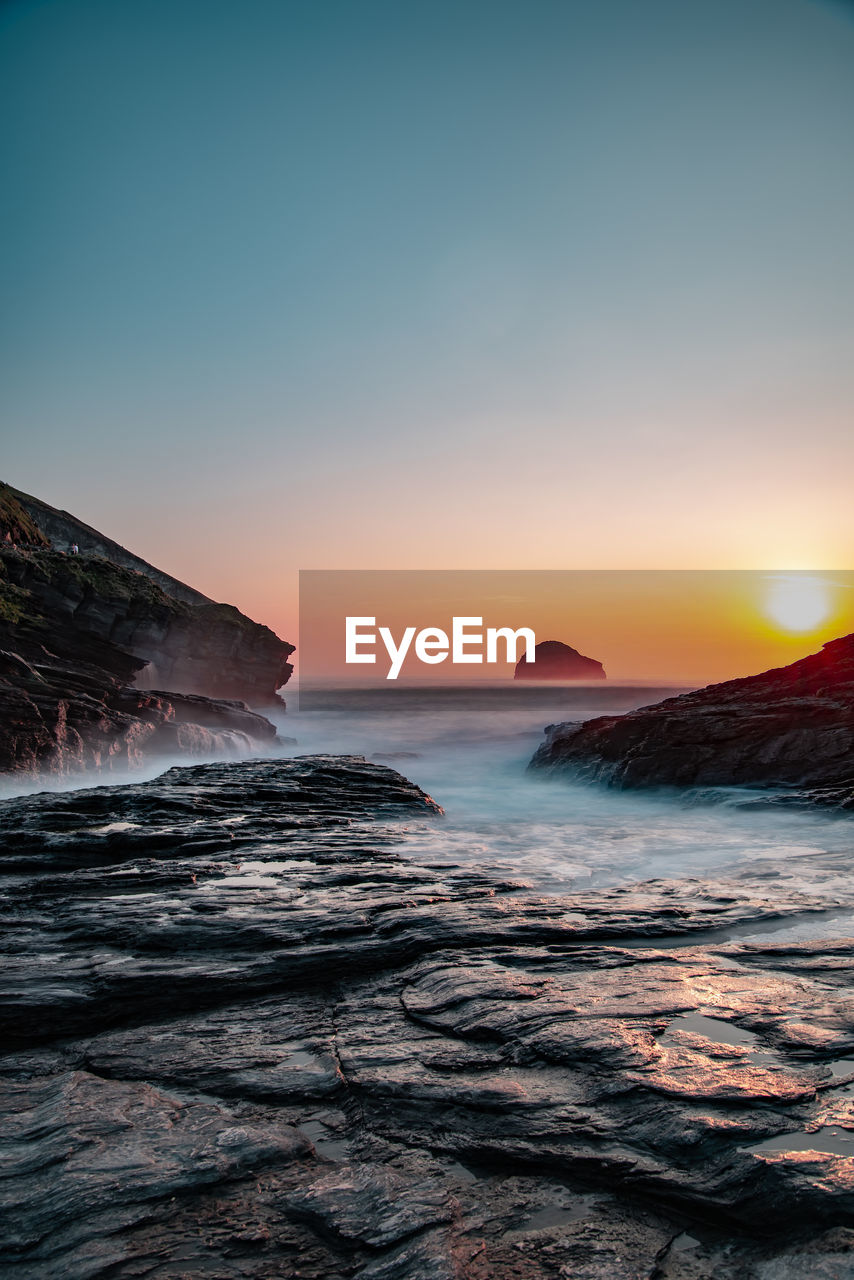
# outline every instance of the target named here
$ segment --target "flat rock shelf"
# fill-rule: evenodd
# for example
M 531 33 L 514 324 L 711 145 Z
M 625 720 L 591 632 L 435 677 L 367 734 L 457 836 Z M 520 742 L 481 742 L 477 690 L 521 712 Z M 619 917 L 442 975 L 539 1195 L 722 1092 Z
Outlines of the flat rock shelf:
M 832 853 L 812 862 L 806 878 L 784 868 L 711 880 L 658 881 L 552 897 L 472 868 L 420 866 L 395 850 L 412 824 L 442 822 L 440 807 L 399 773 L 357 757 L 306 757 L 172 769 L 154 782 L 7 800 L 0 805 L 5 933 L 3 977 L 3 1273 L 9 1280 L 359 1278 L 366 1280 L 639 1279 L 854 1276 L 854 929 L 854 888 L 846 861 Z

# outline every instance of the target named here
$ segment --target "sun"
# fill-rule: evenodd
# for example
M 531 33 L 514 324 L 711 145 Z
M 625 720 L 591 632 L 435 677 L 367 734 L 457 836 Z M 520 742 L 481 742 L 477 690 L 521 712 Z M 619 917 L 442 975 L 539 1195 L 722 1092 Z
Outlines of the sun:
M 828 618 L 832 610 L 829 584 L 817 578 L 806 575 L 793 574 L 779 576 L 772 581 L 765 602 L 765 611 L 770 618 L 787 631 L 800 633 L 813 630 Z

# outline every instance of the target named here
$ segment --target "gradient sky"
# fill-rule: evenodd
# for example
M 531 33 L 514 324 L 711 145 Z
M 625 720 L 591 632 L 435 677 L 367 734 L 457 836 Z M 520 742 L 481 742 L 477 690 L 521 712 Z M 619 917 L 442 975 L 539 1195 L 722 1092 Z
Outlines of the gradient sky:
M 467 630 L 482 633 L 489 627 L 531 627 L 537 641 L 560 639 L 604 664 L 608 680 L 618 683 L 647 682 L 701 685 L 786 665 L 821 648 L 823 642 L 854 631 L 854 572 L 768 573 L 753 571 L 463 571 L 318 571 L 300 574 L 299 684 L 320 682 L 386 684 L 391 660 L 377 629 L 386 626 L 398 646 L 407 627 L 440 628 L 451 635 L 454 615 L 482 618 Z M 506 648 L 501 641 L 498 664 L 454 664 L 450 658 L 430 666 L 419 661 L 411 644 L 398 679 L 441 684 L 512 679 L 515 661 L 505 662 Z M 364 623 L 358 629 L 378 637 L 359 651 L 376 655 L 375 664 L 347 664 L 345 649 L 346 617 L 375 617 L 375 627 Z
M 291 3 L 287 0 L 9 0 L 0 7 L 0 81 L 3 478 L 77 514 L 160 566 L 295 639 L 298 568 L 575 567 L 849 568 L 854 562 L 854 8 L 815 0 L 452 0 Z

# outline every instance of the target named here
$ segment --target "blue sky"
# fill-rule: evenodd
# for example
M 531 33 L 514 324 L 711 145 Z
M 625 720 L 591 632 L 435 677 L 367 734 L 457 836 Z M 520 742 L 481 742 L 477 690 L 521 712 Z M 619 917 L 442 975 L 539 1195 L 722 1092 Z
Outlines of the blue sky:
M 0 141 L 5 179 L 0 250 L 4 478 L 69 509 L 199 587 L 287 631 L 298 567 L 843 567 L 852 564 L 854 333 L 854 23 L 850 6 L 801 0 L 430 3 L 223 3 L 219 0 L 12 0 L 0 8 Z

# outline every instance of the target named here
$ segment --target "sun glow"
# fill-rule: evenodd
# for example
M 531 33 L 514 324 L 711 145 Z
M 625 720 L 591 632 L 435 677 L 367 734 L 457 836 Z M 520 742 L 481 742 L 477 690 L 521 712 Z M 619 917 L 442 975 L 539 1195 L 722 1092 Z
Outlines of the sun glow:
M 781 627 L 788 631 L 801 633 L 813 630 L 828 618 L 832 610 L 830 591 L 827 583 L 814 577 L 793 574 L 778 577 L 771 583 L 765 602 L 765 610 L 768 616 Z

